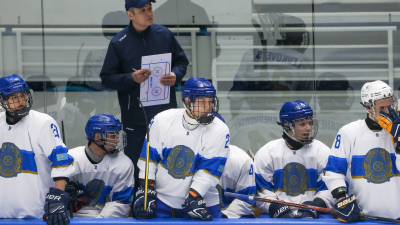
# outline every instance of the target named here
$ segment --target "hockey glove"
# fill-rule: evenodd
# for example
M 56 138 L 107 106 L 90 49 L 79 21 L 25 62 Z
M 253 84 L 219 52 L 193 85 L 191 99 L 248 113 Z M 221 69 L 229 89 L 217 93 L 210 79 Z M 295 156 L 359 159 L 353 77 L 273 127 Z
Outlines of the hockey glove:
M 141 184 L 138 189 L 135 196 L 135 201 L 133 206 L 133 210 L 136 217 L 136 218 L 141 219 L 147 219 L 154 218 L 154 214 L 156 205 L 155 203 L 156 199 L 156 195 L 157 193 L 155 189 L 152 185 L 148 185 L 147 196 L 147 209 L 145 212 L 144 207 L 144 202 L 145 184 Z
M 185 204 L 182 205 L 183 211 L 188 214 L 191 218 L 196 219 L 200 219 L 206 221 L 211 221 L 213 218 L 209 213 L 206 207 L 206 202 L 204 198 L 193 189 L 190 189 L 188 198 L 185 200 Z
M 298 215 L 295 217 L 302 218 L 307 218 L 314 219 L 318 218 L 318 214 L 316 210 L 303 208 L 299 208 L 298 211 Z M 306 201 L 301 204 L 303 204 L 313 206 L 318 206 L 312 201 Z
M 90 200 L 89 196 L 86 195 L 84 191 L 79 185 L 76 181 L 69 181 L 66 186 L 64 190 L 70 194 L 70 204 L 72 207 L 72 211 L 75 213 L 79 211 L 83 206 L 88 206 L 90 201 Z
M 50 188 L 45 200 L 44 209 L 46 216 L 46 221 L 47 225 L 69 225 L 70 221 L 68 215 L 68 208 L 67 208 L 70 197 L 68 193 L 56 188 Z
M 290 206 L 285 205 L 281 205 L 277 203 L 274 202 L 270 204 L 269 209 L 269 213 L 272 219 L 273 218 L 294 218 L 294 214 L 293 213 L 289 207 Z
M 355 222 L 364 220 L 364 218 L 360 216 L 360 213 L 362 213 L 362 211 L 358 204 L 357 204 L 355 196 L 353 194 L 349 197 L 340 199 L 335 205 L 335 209 L 337 210 L 337 216 L 339 221 L 342 222 Z
M 400 117 L 396 112 L 395 110 L 390 107 L 388 107 L 388 108 L 390 115 L 382 111 L 380 111 L 380 115 L 378 119 L 378 124 L 389 133 L 392 137 L 392 141 L 393 143 L 397 143 L 399 141 L 400 131 Z

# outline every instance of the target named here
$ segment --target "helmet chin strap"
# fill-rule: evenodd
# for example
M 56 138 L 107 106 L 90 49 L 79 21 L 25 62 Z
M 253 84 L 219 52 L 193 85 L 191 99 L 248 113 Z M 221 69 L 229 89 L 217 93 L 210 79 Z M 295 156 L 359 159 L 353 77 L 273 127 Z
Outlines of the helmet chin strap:
M 103 140 L 92 140 L 93 143 L 107 153 L 107 154 L 112 155 L 114 154 L 110 152 L 114 152 L 117 150 L 115 149 L 114 149 L 110 151 L 106 150 L 105 145 L 105 141 Z M 100 145 L 96 143 L 98 141 L 102 141 L 103 143 L 103 145 Z
M 283 135 L 282 136 L 285 141 L 291 146 L 293 146 L 289 149 L 293 150 L 297 150 L 303 147 L 304 146 L 303 144 L 299 142 L 294 140 L 285 133 L 287 132 L 283 132 Z

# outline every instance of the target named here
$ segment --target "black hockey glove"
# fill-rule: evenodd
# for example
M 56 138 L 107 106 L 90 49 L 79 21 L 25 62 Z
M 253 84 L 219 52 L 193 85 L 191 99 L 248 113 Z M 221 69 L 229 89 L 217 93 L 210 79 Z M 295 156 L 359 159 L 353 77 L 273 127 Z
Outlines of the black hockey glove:
M 389 114 L 386 113 L 382 111 L 380 111 L 380 115 L 378 119 L 378 124 L 392 136 L 392 142 L 395 143 L 399 142 L 400 130 L 400 117 L 395 110 L 388 106 Z
M 157 193 L 155 189 L 152 185 L 148 185 L 147 196 L 147 209 L 145 212 L 144 207 L 144 202 L 145 184 L 141 184 L 138 189 L 136 193 L 135 200 L 133 207 L 134 215 L 135 213 L 136 218 L 141 219 L 149 219 L 154 218 L 155 215 L 154 215 L 156 204 L 155 205 L 156 197 Z
M 70 197 L 68 193 L 56 188 L 50 188 L 45 200 L 44 209 L 46 216 L 46 221 L 47 225 L 69 225 L 70 221 L 68 215 L 68 208 L 67 208 Z
M 337 216 L 339 221 L 342 222 L 355 222 L 364 220 L 365 219 L 359 215 L 363 212 L 357 203 L 355 196 L 353 194 L 349 197 L 345 198 L 343 198 L 335 204 L 335 208 L 337 211 Z
M 74 213 L 78 212 L 83 206 L 88 206 L 90 202 L 90 200 L 89 196 L 86 195 L 84 191 L 79 185 L 76 181 L 69 181 L 66 186 L 64 190 L 70 194 L 70 204 Z
M 290 206 L 285 205 L 281 205 L 277 203 L 273 202 L 272 204 L 271 202 L 269 209 L 269 213 L 272 219 L 273 218 L 294 218 L 294 217 L 293 213 L 289 207 Z
M 188 198 L 185 200 L 185 204 L 182 205 L 183 211 L 188 214 L 191 218 L 196 219 L 198 219 L 206 221 L 211 221 L 213 218 L 209 213 L 206 207 L 206 202 L 204 198 L 193 189 L 190 189 Z
M 302 218 L 308 218 L 313 219 L 318 218 L 318 214 L 316 210 L 303 208 L 299 208 L 298 211 L 298 215 L 295 217 Z M 312 201 L 306 201 L 301 204 L 303 204 L 313 206 L 319 206 L 316 204 Z

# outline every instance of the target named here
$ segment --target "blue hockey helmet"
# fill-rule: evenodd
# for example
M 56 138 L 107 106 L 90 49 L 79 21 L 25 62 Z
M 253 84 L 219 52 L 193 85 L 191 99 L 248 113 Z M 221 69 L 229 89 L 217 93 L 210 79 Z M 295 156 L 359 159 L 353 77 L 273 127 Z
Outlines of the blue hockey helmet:
M 99 114 L 93 116 L 89 119 L 85 128 L 86 135 L 89 141 L 94 143 L 108 153 L 112 155 L 117 153 L 123 150 L 127 146 L 126 135 L 122 128 L 122 124 L 119 119 L 118 119 L 112 115 L 108 114 Z M 101 139 L 95 140 L 95 133 L 100 133 Z M 97 144 L 98 141 L 102 141 L 103 145 L 101 146 Z
M 300 100 L 296 100 L 296 101 L 284 103 L 280 111 L 280 116 L 279 114 L 280 121 L 279 125 L 283 126 L 283 131 L 292 139 L 303 144 L 308 144 L 312 143 L 316 136 L 318 131 L 318 123 L 316 119 L 313 115 L 313 111 L 310 106 L 306 103 Z M 311 129 L 302 133 L 295 132 L 295 126 L 297 122 L 304 122 L 310 125 Z
M 182 100 L 186 110 L 190 115 L 192 117 L 198 122 L 203 125 L 210 124 L 218 113 L 218 99 L 216 95 L 216 90 L 210 81 L 204 78 L 189 78 L 183 87 L 182 94 Z M 197 98 L 208 98 L 208 102 L 200 106 L 200 104 L 195 105 Z
M 29 88 L 27 84 L 21 77 L 16 74 L 0 78 L 0 103 L 3 108 L 12 116 L 17 118 L 21 118 L 29 114 L 29 110 L 31 109 L 33 102 L 31 89 Z M 14 108 L 12 103 L 17 103 L 18 101 L 20 105 L 24 102 L 25 106 L 22 108 Z M 27 94 L 24 96 L 14 96 L 12 102 L 10 102 L 10 95 L 16 94 L 21 93 Z

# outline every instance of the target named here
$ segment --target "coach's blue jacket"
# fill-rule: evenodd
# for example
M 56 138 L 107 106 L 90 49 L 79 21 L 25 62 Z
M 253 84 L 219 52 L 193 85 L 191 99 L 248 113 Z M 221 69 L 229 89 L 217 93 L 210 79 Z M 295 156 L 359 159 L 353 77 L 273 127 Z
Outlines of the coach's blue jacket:
M 176 74 L 176 80 L 175 85 L 180 84 L 187 71 L 188 60 L 183 50 L 168 28 L 157 24 L 153 24 L 143 32 L 138 33 L 131 23 L 121 31 L 111 40 L 100 75 L 103 85 L 109 89 L 113 89 L 118 91 L 118 97 L 121 110 L 122 123 L 124 124 L 124 128 L 129 127 L 142 126 L 146 124 L 142 110 L 137 99 L 140 95 L 140 84 L 136 83 L 132 78 L 133 68 L 138 70 L 141 69 L 141 60 L 142 56 L 168 53 L 172 53 L 172 60 L 171 71 Z M 158 113 L 168 109 L 177 107 L 175 88 L 171 87 L 170 103 L 161 105 L 151 106 L 145 107 L 148 122 Z

